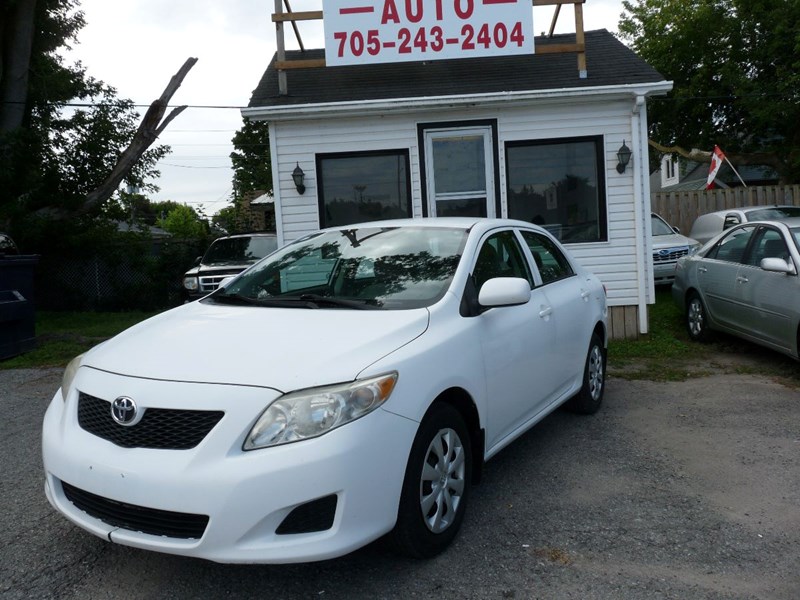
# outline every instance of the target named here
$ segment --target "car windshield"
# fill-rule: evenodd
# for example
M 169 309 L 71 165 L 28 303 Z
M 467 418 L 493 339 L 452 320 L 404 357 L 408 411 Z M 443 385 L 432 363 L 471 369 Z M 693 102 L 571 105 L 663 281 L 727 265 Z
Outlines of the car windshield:
M 286 246 L 249 270 L 212 296 L 209 301 L 288 307 L 313 308 L 409 309 L 429 306 L 443 297 L 456 271 L 467 237 L 465 228 L 403 227 L 368 227 L 319 232 Z
M 657 216 L 651 214 L 651 223 L 652 235 L 655 236 L 670 235 L 675 233 L 672 229 L 664 220 Z
M 752 211 L 747 213 L 747 220 L 750 221 L 773 220 L 779 220 L 794 217 L 800 217 L 800 207 L 771 207 Z
M 248 237 L 243 237 L 218 239 L 208 249 L 202 260 L 202 264 L 231 264 L 254 263 L 274 251 L 277 247 L 277 238 L 272 236 L 258 236 Z

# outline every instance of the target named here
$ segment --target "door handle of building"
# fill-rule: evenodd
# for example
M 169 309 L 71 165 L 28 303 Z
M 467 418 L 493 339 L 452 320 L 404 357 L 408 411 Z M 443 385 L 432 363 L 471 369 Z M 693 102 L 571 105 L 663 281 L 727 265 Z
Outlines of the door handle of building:
M 549 317 L 552 313 L 552 307 L 548 306 L 542 306 L 540 311 L 539 314 L 540 318 L 545 318 Z

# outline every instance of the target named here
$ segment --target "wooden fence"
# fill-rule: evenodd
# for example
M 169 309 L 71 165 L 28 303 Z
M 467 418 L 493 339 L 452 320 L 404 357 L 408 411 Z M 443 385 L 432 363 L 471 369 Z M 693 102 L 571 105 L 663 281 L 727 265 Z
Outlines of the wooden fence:
M 722 189 L 669 192 L 658 192 L 651 195 L 651 210 L 660 215 L 672 225 L 679 227 L 682 233 L 688 235 L 695 220 L 699 215 L 720 210 L 759 205 L 800 205 L 800 185 L 760 186 Z

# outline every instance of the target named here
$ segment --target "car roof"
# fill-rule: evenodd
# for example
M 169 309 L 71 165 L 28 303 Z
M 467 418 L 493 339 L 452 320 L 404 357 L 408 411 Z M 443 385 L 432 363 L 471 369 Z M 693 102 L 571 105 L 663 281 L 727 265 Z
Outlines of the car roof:
M 713 215 L 725 215 L 734 212 L 740 212 L 744 214 L 754 211 L 772 208 L 798 208 L 793 205 L 785 205 L 771 204 L 769 205 L 763 205 L 740 207 L 726 209 L 710 212 L 700 216 Z
M 444 228 L 472 229 L 478 226 L 484 229 L 506 226 L 511 227 L 526 227 L 541 230 L 541 227 L 524 221 L 509 219 L 474 217 L 428 217 L 424 218 L 411 218 L 365 222 L 326 228 L 334 231 L 346 228 L 381 227 L 399 227 Z
M 800 227 L 800 217 L 792 217 L 784 219 L 763 219 L 742 223 L 725 230 L 720 233 L 727 233 L 733 229 L 737 229 L 745 227 L 751 227 L 759 225 L 768 225 L 780 228 L 786 227 L 787 228 L 791 228 Z
M 224 236 L 216 239 L 230 239 L 248 237 L 277 237 L 277 233 L 261 232 L 256 232 L 252 233 L 234 234 L 230 235 Z

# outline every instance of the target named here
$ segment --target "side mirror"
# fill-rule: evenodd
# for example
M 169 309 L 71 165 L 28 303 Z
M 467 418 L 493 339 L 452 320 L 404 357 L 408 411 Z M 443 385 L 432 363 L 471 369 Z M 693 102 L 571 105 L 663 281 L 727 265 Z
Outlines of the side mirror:
M 679 234 L 681 233 L 680 228 L 676 226 L 672 226 L 672 229 L 674 233 Z
M 761 260 L 760 267 L 765 271 L 788 274 L 795 275 L 797 272 L 793 264 L 783 259 L 771 257 L 773 258 L 765 258 Z
M 488 307 L 511 306 L 524 304 L 530 301 L 531 295 L 531 288 L 529 282 L 523 278 L 505 277 L 498 277 L 490 279 L 484 283 L 480 290 L 478 297 L 479 304 L 483 307 Z
M 195 260 L 194 261 L 193 266 L 197 266 L 201 263 L 202 257 L 203 256 L 197 256 Z

